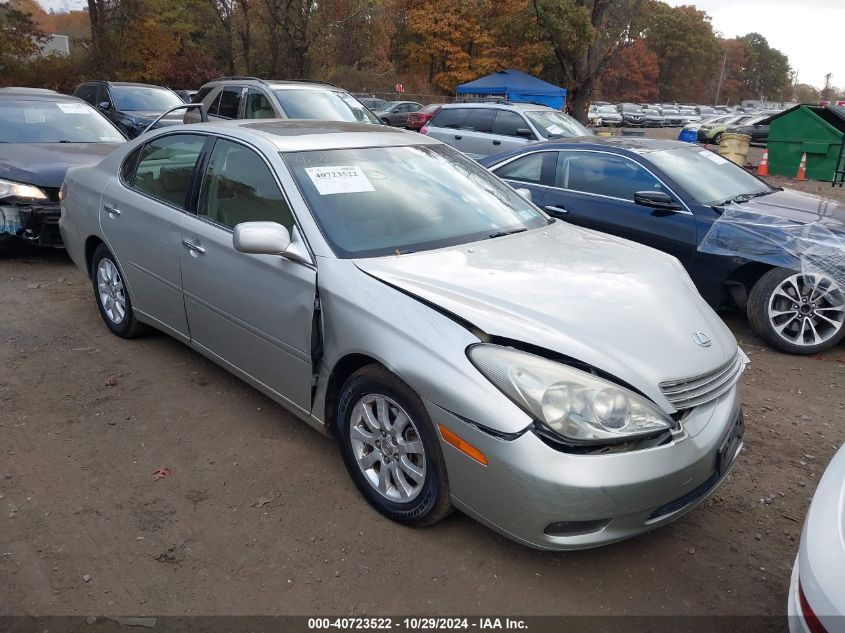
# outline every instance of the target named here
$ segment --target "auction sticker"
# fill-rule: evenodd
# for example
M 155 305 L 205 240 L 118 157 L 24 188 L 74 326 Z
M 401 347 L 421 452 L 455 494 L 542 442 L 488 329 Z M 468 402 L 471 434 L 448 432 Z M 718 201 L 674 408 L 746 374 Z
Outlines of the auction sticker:
M 81 103 L 58 103 L 56 104 L 63 112 L 73 114 L 92 114 L 93 110 L 87 106 Z
M 718 165 L 725 164 L 729 162 L 728 160 L 723 158 L 719 155 L 709 150 L 702 150 L 698 153 L 703 156 Z
M 346 193 L 371 192 L 376 191 L 370 181 L 358 166 L 327 166 L 306 168 L 305 170 L 320 195 L 328 195 Z

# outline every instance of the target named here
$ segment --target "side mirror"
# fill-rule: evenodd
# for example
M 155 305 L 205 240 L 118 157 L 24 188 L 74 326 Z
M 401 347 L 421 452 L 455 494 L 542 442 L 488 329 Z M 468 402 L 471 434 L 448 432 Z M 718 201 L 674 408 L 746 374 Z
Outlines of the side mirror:
M 521 197 L 530 202 L 532 202 L 532 194 L 530 190 L 526 188 L 518 188 L 514 190 L 521 196 Z
M 245 222 L 235 226 L 233 236 L 233 245 L 236 250 L 243 253 L 252 254 L 283 255 L 292 242 L 287 228 L 275 222 Z
M 292 241 L 290 233 L 287 228 L 275 222 L 257 221 L 241 223 L 235 226 L 233 234 L 233 246 L 239 252 L 251 254 L 278 255 L 290 260 L 308 264 L 312 263 L 310 256 L 299 240 Z M 294 237 L 298 236 L 298 232 L 294 228 Z
M 520 137 L 533 140 L 534 138 L 533 132 L 528 128 L 518 128 L 516 131 L 516 135 Z
M 98 107 L 101 109 L 105 110 L 109 110 L 111 106 L 109 102 L 108 101 L 98 102 Z
M 681 206 L 672 199 L 669 195 L 664 192 L 658 191 L 639 191 L 634 194 L 634 202 L 639 205 L 665 211 L 673 211 L 680 210 Z

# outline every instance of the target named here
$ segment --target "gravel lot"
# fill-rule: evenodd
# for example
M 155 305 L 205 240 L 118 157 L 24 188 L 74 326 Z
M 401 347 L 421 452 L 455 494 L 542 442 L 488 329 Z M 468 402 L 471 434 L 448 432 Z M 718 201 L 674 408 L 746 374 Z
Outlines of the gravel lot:
M 62 253 L 19 247 L 0 259 L 0 368 L 0 614 L 133 615 L 196 614 L 419 614 L 691 614 L 784 615 L 788 582 L 806 509 L 822 470 L 845 437 L 841 412 L 845 403 L 845 346 L 816 357 L 791 357 L 766 349 L 739 315 L 723 315 L 753 362 L 741 381 L 747 423 L 746 448 L 729 480 L 702 506 L 670 526 L 623 543 L 592 551 L 544 554 L 518 546 L 459 514 L 425 531 L 404 528 L 384 520 L 360 499 L 344 470 L 336 446 L 254 390 L 184 346 L 159 333 L 128 342 L 109 335 L 97 312 L 89 281 Z M 152 473 L 163 466 L 173 472 L 157 481 Z

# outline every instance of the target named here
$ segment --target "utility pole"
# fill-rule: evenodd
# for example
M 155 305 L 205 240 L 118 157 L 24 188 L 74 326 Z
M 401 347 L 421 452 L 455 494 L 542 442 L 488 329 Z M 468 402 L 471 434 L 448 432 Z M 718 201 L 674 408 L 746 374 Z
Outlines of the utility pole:
M 821 98 L 822 100 L 831 101 L 830 86 L 830 81 L 833 73 L 827 73 L 825 76 L 825 86 L 822 93 Z
M 714 105 L 718 105 L 721 87 L 725 72 L 726 64 L 727 53 L 727 49 L 725 49 L 723 60 L 718 82 Z

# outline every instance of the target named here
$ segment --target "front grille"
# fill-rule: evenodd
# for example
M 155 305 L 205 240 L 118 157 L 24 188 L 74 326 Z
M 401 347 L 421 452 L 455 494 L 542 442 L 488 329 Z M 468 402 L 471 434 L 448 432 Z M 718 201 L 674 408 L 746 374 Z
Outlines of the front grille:
M 719 482 L 719 474 L 715 471 L 707 480 L 694 489 L 682 496 L 654 510 L 648 517 L 648 522 L 658 518 L 675 512 L 687 506 L 706 494 Z
M 674 407 L 679 410 L 695 407 L 717 398 L 732 388 L 738 380 L 745 366 L 745 357 L 739 350 L 737 354 L 731 361 L 711 372 L 695 377 L 681 380 L 664 382 L 660 384 L 661 392 Z

